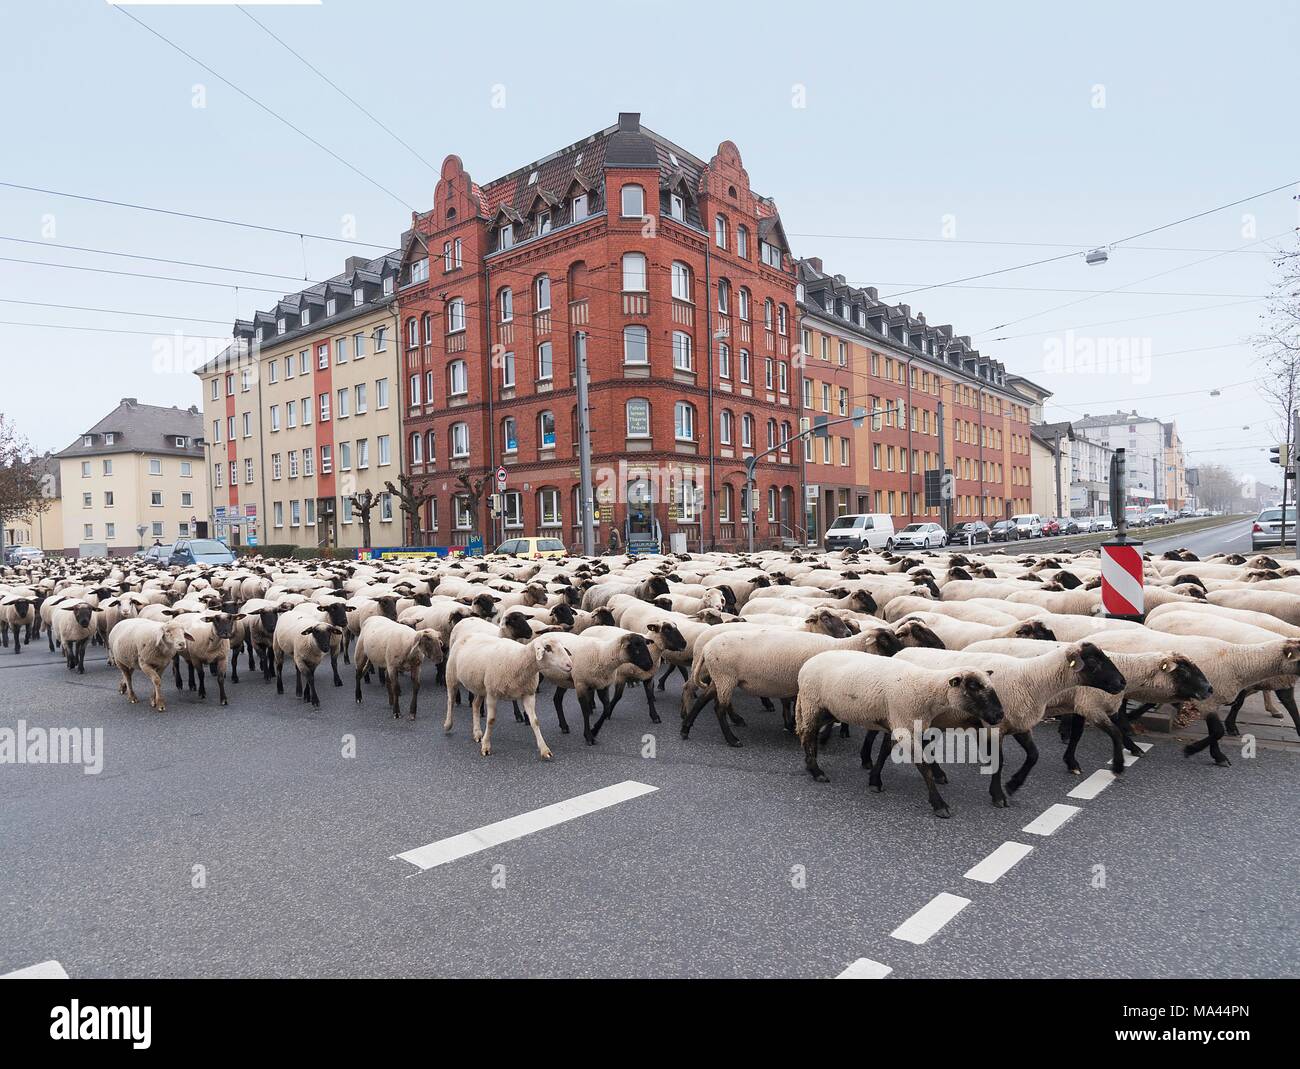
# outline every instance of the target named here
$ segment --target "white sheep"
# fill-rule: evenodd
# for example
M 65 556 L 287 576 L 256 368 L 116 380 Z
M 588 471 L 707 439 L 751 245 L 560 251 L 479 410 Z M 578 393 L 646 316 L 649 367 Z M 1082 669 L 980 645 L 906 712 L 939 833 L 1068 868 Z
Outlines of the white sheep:
M 133 705 L 138 701 L 133 689 L 132 678 L 134 671 L 140 670 L 150 679 L 155 690 L 150 706 L 161 713 L 166 710 L 161 681 L 161 673 L 185 647 L 186 636 L 181 625 L 171 621 L 164 623 L 143 619 L 133 618 L 119 622 L 108 637 L 108 649 L 110 657 L 121 673 L 120 693 L 125 694 Z
M 315 681 L 315 672 L 324 657 L 330 653 L 333 640 L 342 633 L 335 625 L 301 617 L 296 618 L 291 610 L 276 626 L 272 636 L 277 694 L 284 694 L 283 665 L 286 655 L 292 659 L 295 669 L 295 694 L 319 709 L 320 703 Z
M 541 673 L 544 678 L 555 684 L 553 702 L 561 732 L 568 734 L 569 730 L 563 709 L 564 695 L 570 688 L 576 691 L 583 719 L 584 739 L 588 745 L 594 745 L 600 728 L 612 710 L 609 689 L 618 684 L 626 668 L 644 671 L 653 669 L 653 655 L 649 643 L 643 634 L 623 631 L 599 637 L 559 633 L 552 636 L 570 655 L 570 669 L 565 673 L 556 665 L 543 666 Z M 601 698 L 602 716 L 593 725 L 592 720 L 594 709 L 593 694 Z
M 394 718 L 400 717 L 400 674 L 405 673 L 411 677 L 412 689 L 408 718 L 416 720 L 421 667 L 426 660 L 440 665 L 444 658 L 444 646 L 439 632 L 433 628 L 417 628 L 376 615 L 367 620 L 357 638 L 354 660 L 356 703 L 362 703 L 362 676 L 372 664 L 379 668 L 385 683 Z

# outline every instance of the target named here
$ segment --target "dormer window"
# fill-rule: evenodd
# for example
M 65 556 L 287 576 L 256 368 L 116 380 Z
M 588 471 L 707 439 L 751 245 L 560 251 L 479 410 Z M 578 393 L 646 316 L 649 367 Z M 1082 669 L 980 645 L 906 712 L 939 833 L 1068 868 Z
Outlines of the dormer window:
M 93 435 L 87 435 L 83 437 L 83 446 L 88 448 L 93 446 Z
M 429 266 L 427 257 L 413 262 L 411 266 L 410 279 L 412 283 L 428 282 L 429 274 Z
M 259 326 L 256 330 L 255 334 L 256 340 L 259 342 L 263 341 L 264 333 L 264 328 Z
M 773 268 L 780 269 L 782 265 L 782 254 L 779 248 L 767 242 L 760 242 L 760 257 L 762 262 Z
M 353 290 L 353 301 L 354 307 L 358 307 L 364 302 L 364 292 L 362 288 L 359 287 Z
M 286 332 L 286 320 L 283 316 L 277 319 L 276 327 L 277 325 L 277 334 L 281 335 Z
M 586 194 L 580 194 L 571 199 L 571 220 L 576 222 L 586 218 L 589 214 L 588 209 L 588 202 Z
M 551 216 L 550 212 L 543 212 L 537 217 L 536 236 L 543 236 L 551 231 Z
M 178 435 L 175 439 L 175 446 L 182 449 L 187 447 L 187 438 Z
M 114 433 L 110 432 L 104 435 L 106 445 L 111 445 L 115 444 L 115 439 L 116 437 Z
M 394 288 L 394 279 L 392 275 L 384 276 L 383 283 L 383 291 L 385 295 L 392 295 Z
M 529 176 L 527 184 L 530 186 L 535 185 L 538 179 L 538 173 L 535 169 Z
M 498 229 L 498 250 L 505 250 L 513 247 L 513 225 L 510 223 L 505 223 Z
M 326 316 L 331 317 L 337 313 L 337 299 L 332 297 L 327 300 L 326 307 Z
M 685 210 L 685 205 L 684 198 L 679 194 L 674 193 L 670 195 L 670 216 L 679 220 L 684 220 Z

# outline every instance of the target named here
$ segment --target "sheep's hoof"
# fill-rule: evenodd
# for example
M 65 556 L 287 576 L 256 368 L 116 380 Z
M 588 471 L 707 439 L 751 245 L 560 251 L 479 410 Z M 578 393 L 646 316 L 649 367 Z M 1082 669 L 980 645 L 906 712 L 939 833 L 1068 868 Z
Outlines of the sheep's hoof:
M 651 722 L 656 724 L 661 723 L 661 719 L 657 713 L 651 711 L 650 716 Z
M 1225 734 L 1234 737 L 1240 737 L 1242 732 L 1235 726 L 1225 727 Z
M 829 778 L 825 773 L 818 769 L 817 771 L 812 773 L 815 782 L 824 783 L 829 782 Z
M 126 695 L 126 687 L 125 683 L 119 684 L 119 694 Z
M 934 815 L 939 818 L 946 819 L 951 818 L 951 811 L 945 804 L 945 806 L 934 808 Z
M 549 761 L 553 758 L 553 752 L 548 748 L 539 752 L 541 759 Z
M 590 746 L 596 745 L 596 739 L 594 735 L 589 733 L 584 736 L 586 744 Z
M 1215 764 L 1219 767 L 1231 767 L 1231 762 L 1226 756 L 1215 759 Z
M 727 740 L 729 746 L 733 748 L 741 748 L 743 744 L 738 738 Z
M 491 754 L 491 747 L 481 747 L 481 756 L 486 757 Z
M 684 726 L 681 730 L 680 734 L 683 739 L 689 739 L 689 728 Z
M 992 803 L 995 808 L 1009 808 L 1009 800 L 1004 796 L 1002 797 L 995 797 L 992 799 Z
M 1068 766 L 1068 770 L 1069 774 L 1076 776 L 1081 775 L 1081 767 L 1077 766 Z
M 870 783 L 869 786 L 870 790 L 876 793 L 883 793 L 884 788 L 882 783 Z
M 223 707 L 228 705 L 228 700 L 222 697 L 219 704 Z

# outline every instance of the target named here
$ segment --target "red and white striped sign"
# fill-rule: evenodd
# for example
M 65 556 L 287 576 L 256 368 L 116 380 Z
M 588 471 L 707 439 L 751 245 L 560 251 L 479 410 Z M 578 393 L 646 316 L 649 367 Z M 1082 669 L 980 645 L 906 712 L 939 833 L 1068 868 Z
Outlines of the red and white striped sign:
M 1102 605 L 1106 612 L 1113 615 L 1140 616 L 1143 612 L 1143 562 L 1137 546 L 1122 544 L 1102 544 L 1101 550 Z

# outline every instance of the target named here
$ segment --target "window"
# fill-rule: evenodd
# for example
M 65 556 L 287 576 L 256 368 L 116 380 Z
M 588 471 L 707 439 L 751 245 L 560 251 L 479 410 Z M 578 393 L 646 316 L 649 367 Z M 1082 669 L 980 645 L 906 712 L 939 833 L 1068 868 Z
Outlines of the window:
M 784 335 L 788 335 L 788 313 L 786 305 L 782 304 L 778 307 L 777 318 L 778 333 Z
M 752 415 L 748 414 L 744 414 L 741 421 L 742 441 L 741 440 L 742 448 L 752 448 L 753 443 L 754 420 Z
M 310 447 L 302 450 L 302 468 L 304 477 L 313 477 L 315 474 L 315 449 Z
M 689 266 L 681 262 L 673 261 L 671 269 L 672 296 L 676 299 L 689 302 L 692 298 L 691 273 Z
M 354 307 L 360 307 L 364 302 L 364 290 L 362 287 L 358 287 L 353 290 L 353 303 Z
M 690 335 L 681 331 L 675 331 L 672 338 L 673 352 L 673 365 L 676 370 L 691 371 L 693 367 L 692 352 L 692 340 Z
M 254 462 L 252 458 L 245 458 L 245 484 L 253 484 L 255 471 L 254 466 Z
M 298 527 L 301 523 L 301 505 L 300 501 L 295 499 L 290 501 L 290 523 L 291 527 Z
M 515 453 L 517 450 L 517 439 L 516 422 L 513 417 L 505 417 L 502 421 L 501 427 L 502 431 L 502 448 L 504 453 Z
M 322 392 L 319 396 L 319 416 L 320 422 L 327 422 L 330 418 L 330 394 L 327 392 Z
M 162 475 L 162 464 L 160 459 L 151 459 L 149 462 L 149 475 Z
M 751 364 L 750 353 L 744 348 L 739 351 L 739 377 L 741 382 L 747 384 L 751 382 Z
M 214 420 L 212 424 L 212 440 L 214 444 L 219 444 L 221 441 L 221 420 Z M 273 430 L 278 428 L 272 426 Z
M 356 441 L 357 466 L 358 470 L 369 468 L 369 439 L 360 439 Z
M 738 296 L 738 315 L 741 320 L 748 322 L 750 319 L 751 307 L 751 299 L 749 290 L 743 286 L 739 291 Z
M 720 378 L 730 379 L 732 374 L 731 369 L 731 355 L 729 346 L 725 343 L 719 343 L 718 352 L 719 359 L 718 364 Z
M 193 508 L 193 496 L 192 492 L 182 492 L 181 497 L 181 506 L 184 508 Z M 112 493 L 107 495 L 109 499 L 106 504 L 112 505 Z
M 840 416 L 848 416 L 849 390 L 845 387 L 840 387 L 838 393 L 838 412 Z
M 288 452 L 288 474 L 290 479 L 296 479 L 299 475 L 299 454 L 295 449 Z
M 650 415 L 650 404 L 648 400 L 643 398 L 631 398 L 626 403 L 626 436 L 630 438 L 651 438 Z
M 244 412 L 242 415 L 242 437 L 247 438 L 251 437 L 251 412 Z
M 538 379 L 542 381 L 550 381 L 553 375 L 552 346 L 551 342 L 543 342 L 537 348 L 537 361 Z
M 105 476 L 111 476 L 113 472 L 112 458 L 105 458 L 102 462 L 102 471 Z
M 449 396 L 455 396 L 468 394 L 468 382 L 466 361 L 457 359 L 448 364 L 449 386 Z
M 353 522 L 353 510 L 351 497 L 346 495 L 340 498 L 341 506 L 341 522 L 345 524 L 349 524 Z
M 774 361 L 770 356 L 764 360 L 764 383 L 767 390 L 774 390 Z
M 648 330 L 645 326 L 630 325 L 623 328 L 623 355 L 624 363 L 642 365 L 648 363 Z
M 721 411 L 720 422 L 720 440 L 721 444 L 729 446 L 732 444 L 733 440 L 734 417 L 731 411 L 725 409 Z
M 93 524 L 85 524 L 83 529 L 84 539 L 89 542 L 93 537 Z
M 505 223 L 498 229 L 497 236 L 498 242 L 497 244 L 498 250 L 505 250 L 513 247 L 513 225 L 510 223 Z
M 350 471 L 352 468 L 352 447 L 350 442 L 338 442 L 339 471 Z
M 782 254 L 779 248 L 767 242 L 760 242 L 760 258 L 764 264 L 779 270 L 782 266 Z
M 368 411 L 367 396 L 367 384 L 363 383 L 358 383 L 355 388 L 355 411 L 357 415 L 363 415 Z
M 388 408 L 389 404 L 389 381 L 386 377 L 376 380 L 376 398 L 377 408 L 382 410 Z
M 83 508 L 89 508 L 93 507 L 93 494 L 90 492 L 83 492 Z M 111 503 L 106 500 L 106 504 Z M 106 495 L 107 498 L 110 495 Z
M 391 464 L 391 435 L 381 435 L 377 437 L 378 460 L 379 466 L 386 466 Z M 431 454 L 429 460 L 433 459 L 432 452 Z
M 672 193 L 669 198 L 669 212 L 670 216 L 679 220 L 684 220 L 685 214 L 685 203 L 684 199 L 680 194 Z
M 641 218 L 644 214 L 644 192 L 641 186 L 632 184 L 626 184 L 621 187 L 621 217 L 626 218 Z
M 736 253 L 740 258 L 748 259 L 748 232 L 746 226 L 738 226 L 737 235 Z
M 316 502 L 314 498 L 307 498 L 304 503 L 305 507 L 305 525 L 309 527 L 315 526 L 316 518 Z
M 502 382 L 501 384 L 503 388 L 513 388 L 516 384 L 516 375 L 515 354 L 512 352 L 505 352 L 502 356 Z
M 352 347 L 354 359 L 362 359 L 365 355 L 365 337 L 364 333 L 355 333 L 352 338 L 353 343 Z
M 813 383 L 811 379 L 803 378 L 802 382 L 803 408 L 813 408 L 813 395 L 812 391 Z
M 382 352 L 386 351 L 386 327 L 376 327 L 374 332 L 375 352 Z
M 304 376 L 308 374 L 310 369 L 310 355 L 308 350 L 303 350 L 299 355 L 299 363 L 298 374 Z
M 823 412 L 829 413 L 831 404 L 831 386 L 824 382 L 821 386 L 821 408 Z
M 622 286 L 624 291 L 631 291 L 644 292 L 647 288 L 647 263 L 645 254 L 637 252 L 624 253 L 622 260 L 623 281 Z
M 451 241 L 445 241 L 443 247 L 443 266 L 444 272 L 449 272 L 456 267 L 453 250 L 453 245 Z
M 113 540 L 116 536 L 115 523 L 106 523 L 105 533 L 106 531 L 106 540 Z M 182 524 L 182 528 L 188 528 L 188 524 Z M 187 531 L 183 531 L 182 534 L 188 533 Z
M 538 277 L 534 284 L 535 310 L 540 311 L 549 310 L 551 306 L 551 291 L 550 280 L 546 274 Z
M 311 418 L 312 406 L 310 397 L 305 397 L 301 399 L 300 409 L 301 417 L 301 426 L 306 427 L 311 424 Z
M 461 422 L 451 424 L 450 432 L 451 454 L 452 459 L 462 459 L 469 457 L 469 431 L 468 424 Z
M 588 204 L 586 194 L 580 194 L 571 199 L 570 206 L 570 217 L 571 221 L 579 221 L 586 218 L 588 214 Z
M 218 400 L 220 393 L 220 386 L 218 378 L 214 377 L 211 381 L 211 387 L 210 396 L 211 400 Z M 83 444 L 88 444 L 83 441 Z
M 412 263 L 410 273 L 410 283 L 418 283 L 427 281 L 429 277 L 429 266 L 427 258 L 423 258 Z
M 448 304 L 447 325 L 447 333 L 457 333 L 465 330 L 466 322 L 465 303 L 462 298 L 457 297 L 452 299 Z
M 419 346 L 419 326 L 417 321 L 413 316 L 407 320 L 407 344 L 409 348 L 414 348 Z
M 333 461 L 332 446 L 324 443 L 321 447 L 321 474 L 330 474 L 333 470 Z
M 556 426 L 554 414 L 547 409 L 538 414 L 538 446 L 539 450 L 553 449 L 556 444 Z
M 774 302 L 769 298 L 764 300 L 764 326 L 767 331 L 772 331 L 774 323 Z
M 538 492 L 538 511 L 541 527 L 560 527 L 562 523 L 560 496 L 559 489 L 547 488 Z M 625 191 L 629 187 L 624 187 Z
M 180 464 L 180 473 L 181 477 L 188 478 L 192 476 L 192 462 L 188 461 L 182 461 Z
M 276 327 L 277 335 L 283 335 L 286 331 L 287 322 L 285 317 L 281 317 L 276 320 Z
M 163 495 L 161 491 L 151 491 L 151 507 L 161 507 L 163 504 Z
M 522 494 L 517 491 L 506 491 L 503 497 L 504 524 L 506 528 L 523 528 L 522 501 Z
M 384 491 L 380 496 L 380 519 L 384 522 L 392 522 L 394 515 L 392 499 L 392 494 Z
M 327 370 L 329 366 L 329 349 L 328 344 L 320 344 L 317 349 L 317 370 Z
M 434 372 L 430 370 L 424 373 L 424 385 L 423 389 L 425 404 L 432 404 L 434 397 Z
M 726 249 L 728 246 L 728 226 L 725 217 L 718 214 L 715 218 L 715 243 L 719 248 Z
M 293 428 L 297 426 L 297 402 L 292 400 L 286 403 L 286 427 Z
M 543 236 L 551 231 L 552 227 L 552 219 L 550 211 L 539 213 L 537 220 L 535 231 L 535 236 Z
M 780 393 L 785 394 L 789 393 L 788 370 L 788 365 L 783 361 L 778 363 L 778 388 Z
M 339 338 L 335 340 L 335 360 L 336 364 L 341 364 L 346 363 L 348 358 L 347 351 L 347 338 Z
M 689 441 L 694 441 L 694 426 L 695 410 L 693 406 L 686 402 L 677 402 L 675 406 L 675 436 L 678 440 Z
M 280 480 L 282 477 L 282 456 L 279 452 L 271 455 L 272 477 L 273 480 Z
M 503 288 L 498 295 L 499 318 L 501 322 L 509 322 L 513 320 L 513 301 L 512 290 L 509 288 Z
M 409 406 L 418 406 L 421 402 L 421 380 L 420 375 L 416 374 L 410 376 L 408 383 Z
M 337 390 L 337 403 L 336 418 L 341 419 L 350 417 L 350 390 L 345 387 Z

